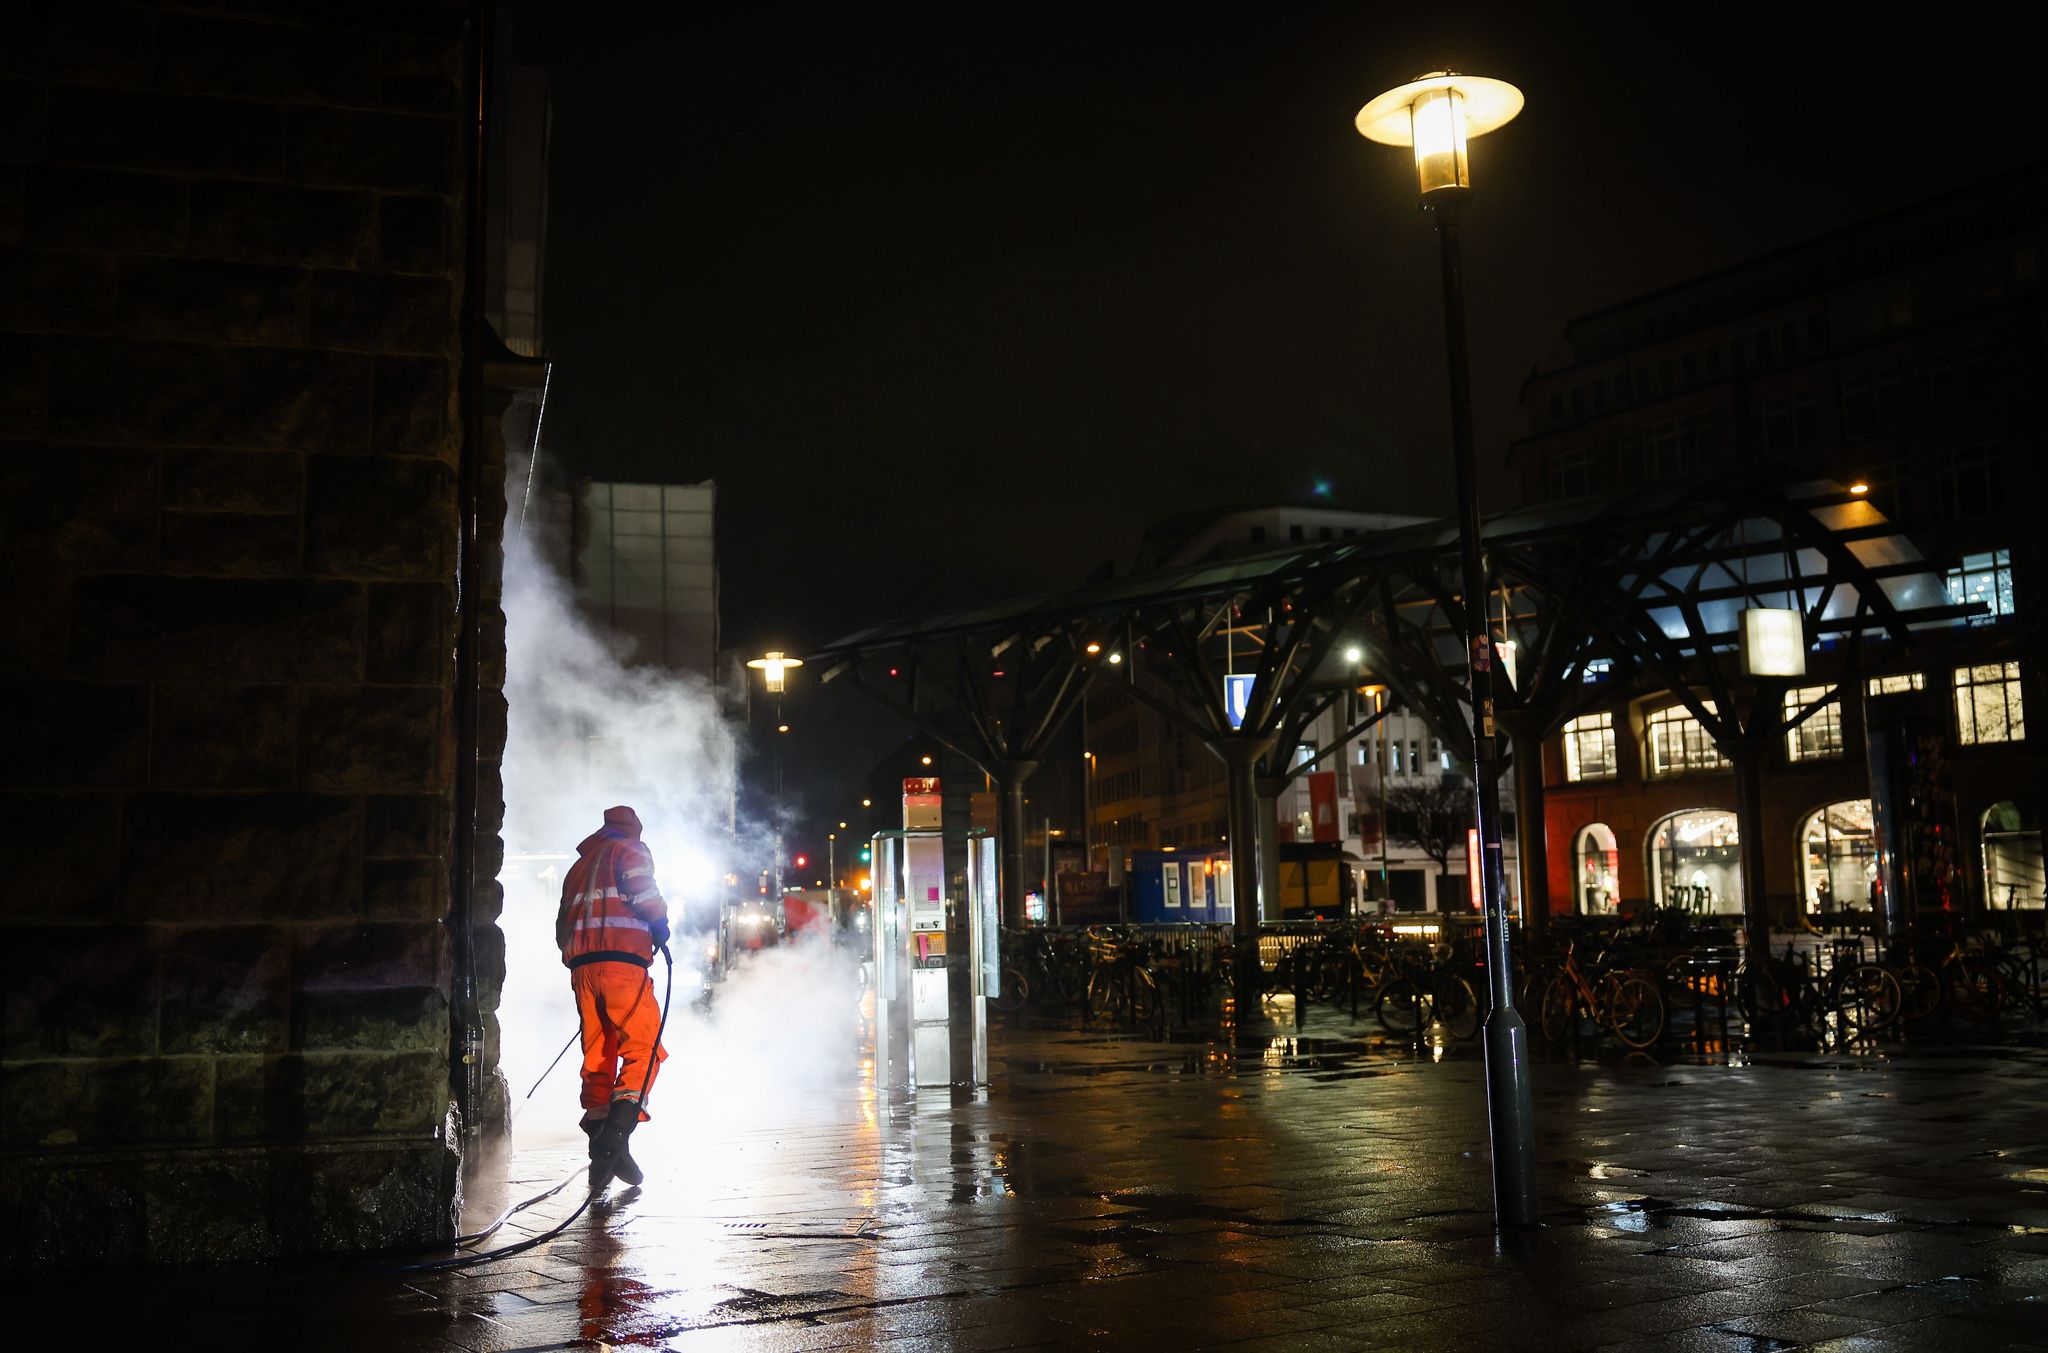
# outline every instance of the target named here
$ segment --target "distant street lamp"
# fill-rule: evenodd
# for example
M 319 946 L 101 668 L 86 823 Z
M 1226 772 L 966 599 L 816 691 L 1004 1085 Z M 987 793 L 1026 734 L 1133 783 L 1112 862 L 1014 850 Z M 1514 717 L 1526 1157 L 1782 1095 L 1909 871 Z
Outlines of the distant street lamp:
M 803 666 L 802 660 L 788 657 L 781 651 L 770 651 L 762 657 L 750 660 L 745 664 L 751 669 L 764 672 L 765 688 L 771 694 L 781 694 L 785 691 L 786 671 Z
M 803 665 L 803 660 L 789 657 L 782 651 L 772 649 L 762 657 L 749 660 L 746 667 L 762 672 L 766 691 L 775 697 L 776 731 L 778 735 L 788 734 L 790 726 L 782 721 L 781 698 L 786 689 L 786 675 L 788 671 Z M 782 835 L 783 777 L 782 738 L 778 736 L 774 741 L 775 815 L 773 846 L 774 895 L 779 898 L 782 894 L 783 842 Z
M 1483 889 L 1490 1008 L 1485 1029 L 1485 1053 L 1497 1223 L 1504 1226 L 1534 1226 L 1537 1215 L 1528 1034 L 1513 1004 L 1506 881 L 1502 849 L 1493 681 L 1494 649 L 1483 599 L 1487 592 L 1482 564 L 1458 212 L 1470 192 L 1469 140 L 1507 124 L 1524 106 L 1521 91 L 1502 81 L 1438 70 L 1373 98 L 1356 116 L 1357 131 L 1378 143 L 1413 147 L 1422 207 L 1432 212 L 1440 244 L 1446 343 L 1473 735 L 1474 802 Z

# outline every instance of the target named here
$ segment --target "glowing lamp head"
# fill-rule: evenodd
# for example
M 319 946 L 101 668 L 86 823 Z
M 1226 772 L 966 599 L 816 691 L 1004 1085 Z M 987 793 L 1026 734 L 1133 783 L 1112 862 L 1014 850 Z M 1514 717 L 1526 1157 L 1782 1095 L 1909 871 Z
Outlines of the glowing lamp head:
M 1344 653 L 1344 658 L 1347 663 L 1356 664 L 1362 661 L 1364 655 L 1362 648 L 1354 645 L 1347 648 Z
M 1099 654 L 1102 650 L 1102 645 L 1098 642 L 1090 642 L 1085 647 L 1085 652 L 1091 655 Z
M 1805 674 L 1806 643 L 1802 613 L 1796 610 L 1752 607 L 1742 610 L 1740 618 L 1739 646 L 1743 672 L 1747 675 L 1759 677 L 1797 677 Z
M 762 657 L 747 661 L 748 668 L 763 671 L 766 690 L 770 693 L 783 693 L 786 687 L 786 671 L 803 665 L 802 660 L 788 657 L 781 651 L 771 651 Z
M 1355 123 L 1360 134 L 1378 143 L 1413 147 L 1421 196 L 1426 202 L 1436 193 L 1459 195 L 1470 189 L 1468 141 L 1503 126 L 1520 112 L 1524 101 L 1519 89 L 1503 81 L 1437 70 L 1377 96 L 1358 113 Z
M 1849 485 L 1848 490 L 1851 494 L 1858 495 L 1864 495 L 1868 493 L 1870 487 L 1867 482 L 1858 481 Z

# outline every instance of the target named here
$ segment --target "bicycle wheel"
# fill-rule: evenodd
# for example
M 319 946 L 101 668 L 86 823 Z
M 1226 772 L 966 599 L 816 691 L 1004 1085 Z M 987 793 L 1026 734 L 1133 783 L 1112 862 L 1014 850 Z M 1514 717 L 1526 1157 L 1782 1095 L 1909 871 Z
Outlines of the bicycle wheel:
M 1539 1024 L 1546 1039 L 1555 1044 L 1562 1044 L 1575 1027 L 1577 995 L 1574 985 L 1564 974 L 1554 977 L 1544 992 L 1539 1009 Z
M 1003 964 L 1000 971 L 998 994 L 990 999 L 990 1008 L 999 1013 L 1007 1015 L 1016 1013 L 1024 1008 L 1030 997 L 1029 983 L 1020 969 L 1012 964 Z
M 1942 983 L 1933 970 L 1917 962 L 1906 964 L 1894 970 L 1893 974 L 1901 990 L 1901 1018 L 1910 1021 L 1925 1019 L 1937 1011 L 1943 999 Z
M 1403 976 L 1392 979 L 1381 987 L 1375 1002 L 1375 1015 L 1384 1030 L 1398 1036 L 1411 1036 L 1427 1024 L 1429 1016 L 1429 1000 L 1413 979 Z
M 1738 1002 L 1746 1018 L 1753 1024 L 1777 1028 L 1789 1014 L 1788 998 L 1782 986 L 1774 975 L 1759 967 L 1747 967 L 1737 976 Z
M 1096 968 L 1088 978 L 1086 994 L 1086 1008 L 1090 1017 L 1096 1019 L 1111 1019 L 1118 1013 L 1121 1007 L 1116 974 L 1107 966 Z
M 1126 993 L 1131 1018 L 1136 1022 L 1148 1024 L 1153 1022 L 1162 1010 L 1162 993 L 1156 977 L 1146 968 L 1134 968 L 1127 974 Z
M 1860 964 L 1838 978 L 1833 995 L 1835 1009 L 1846 1029 L 1858 1034 L 1870 1034 L 1886 1027 L 1899 1018 L 1903 997 L 1900 981 L 1891 972 L 1877 964 Z
M 1945 969 L 1945 999 L 1952 1009 L 1964 1016 L 1989 1019 L 1995 1018 L 2002 1003 L 2003 989 L 1996 973 L 1986 965 L 1969 960 L 1956 962 Z
M 1689 970 L 1694 954 L 1689 950 L 1682 950 L 1670 957 L 1664 965 L 1665 989 L 1669 1005 L 1676 1009 L 1691 1009 L 1698 1003 L 1699 991 L 1696 985 L 1701 979 Z
M 1627 1047 L 1637 1049 L 1648 1048 L 1656 1042 L 1665 1025 L 1665 1005 L 1656 985 L 1640 975 L 1631 973 L 1623 976 L 1609 976 L 1602 994 L 1603 1021 Z
M 1478 1033 L 1481 1022 L 1479 1001 L 1471 985 L 1462 978 L 1440 976 L 1433 985 L 1431 1000 L 1437 1023 L 1452 1037 L 1461 1041 L 1471 1039 Z

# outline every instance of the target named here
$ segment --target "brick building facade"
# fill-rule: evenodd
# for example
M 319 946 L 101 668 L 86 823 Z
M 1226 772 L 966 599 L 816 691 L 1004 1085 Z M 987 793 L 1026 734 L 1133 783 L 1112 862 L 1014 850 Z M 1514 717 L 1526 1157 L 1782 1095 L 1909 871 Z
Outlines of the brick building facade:
M 0 1251 L 15 1259 L 227 1258 L 424 1240 L 448 1234 L 459 1186 L 450 1071 L 462 907 L 450 903 L 457 800 L 459 523 L 465 446 L 463 314 L 473 95 L 467 5 L 421 2 L 274 7 L 192 3 L 47 5 L 14 11 L 0 59 L 0 426 L 6 566 L 0 796 L 14 883 L 0 903 L 0 943 L 10 963 L 0 1041 Z M 483 840 L 496 820 L 490 767 L 502 703 L 481 712 Z M 487 622 L 476 662 L 484 685 L 503 677 Z M 474 944 L 486 972 L 494 947 L 487 923 Z M 496 874 L 487 845 L 474 876 Z

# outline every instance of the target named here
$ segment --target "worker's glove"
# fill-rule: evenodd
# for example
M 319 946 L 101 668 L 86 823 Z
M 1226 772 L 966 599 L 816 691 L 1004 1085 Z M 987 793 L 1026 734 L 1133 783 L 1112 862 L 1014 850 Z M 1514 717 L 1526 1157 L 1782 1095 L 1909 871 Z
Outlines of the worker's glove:
M 650 923 L 650 935 L 653 947 L 657 950 L 665 949 L 670 939 L 670 924 L 665 920 Z

